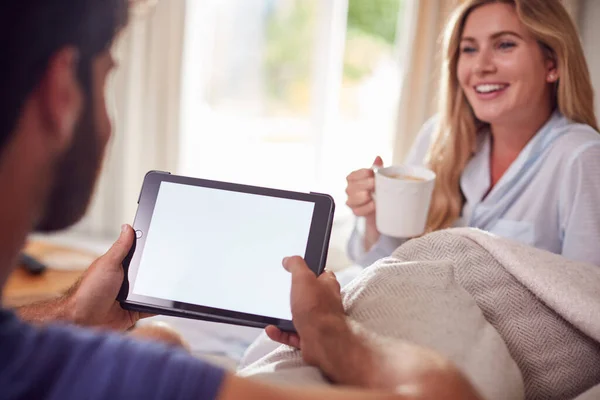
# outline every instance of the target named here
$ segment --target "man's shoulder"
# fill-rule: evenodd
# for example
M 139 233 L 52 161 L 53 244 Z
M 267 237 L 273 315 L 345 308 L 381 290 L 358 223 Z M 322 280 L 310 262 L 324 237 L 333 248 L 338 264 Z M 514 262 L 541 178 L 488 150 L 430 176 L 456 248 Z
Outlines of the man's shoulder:
M 115 398 L 155 398 L 161 393 L 168 398 L 214 398 L 224 377 L 224 372 L 193 357 L 183 350 L 171 348 L 156 343 L 140 341 L 117 334 L 103 333 L 67 326 L 55 326 L 37 329 L 14 319 L 9 320 L 10 326 L 0 323 L 1 347 L 5 356 L 0 362 L 0 385 L 11 394 L 10 398 Z

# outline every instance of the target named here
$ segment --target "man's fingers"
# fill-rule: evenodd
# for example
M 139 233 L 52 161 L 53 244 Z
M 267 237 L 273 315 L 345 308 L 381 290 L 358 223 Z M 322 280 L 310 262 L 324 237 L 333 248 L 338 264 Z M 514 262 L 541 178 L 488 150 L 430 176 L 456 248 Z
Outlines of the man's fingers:
M 139 320 L 156 316 L 156 314 L 147 313 L 143 312 L 131 311 L 126 311 L 121 309 L 122 311 L 127 312 L 129 313 L 132 324 L 135 325 Z
M 335 273 L 331 271 L 326 271 L 318 278 L 321 279 L 328 279 L 337 280 Z
M 334 291 L 338 294 L 341 290 L 341 286 L 334 273 L 330 271 L 326 271 L 318 278 L 319 280 L 327 285 Z
M 156 322 L 136 327 L 129 332 L 129 335 L 140 339 L 160 342 L 172 346 L 189 350 L 190 347 L 181 334 L 167 324 L 160 322 Z
M 288 345 L 294 347 L 298 349 L 302 349 L 301 344 L 300 338 L 297 334 L 293 333 L 285 333 L 284 331 L 284 335 L 287 335 L 288 339 Z
M 300 337 L 296 334 L 282 331 L 274 326 L 271 325 L 266 327 L 265 331 L 268 337 L 272 340 L 279 343 L 290 346 L 295 347 L 299 349 L 301 348 L 300 343 Z
M 294 276 L 304 276 L 311 277 L 309 276 L 315 277 L 315 274 L 311 271 L 302 257 L 298 256 L 294 256 L 292 257 L 288 257 L 284 258 L 283 263 L 284 268 Z
M 130 225 L 124 224 L 122 228 L 120 236 L 108 251 L 103 257 L 113 264 L 120 264 L 124 259 L 129 252 L 133 244 L 134 236 L 134 232 Z
M 140 312 L 139 315 L 139 319 L 143 319 L 153 317 L 157 315 L 157 314 L 148 313 Z
M 265 328 L 265 332 L 270 339 L 276 342 L 281 343 L 281 333 L 282 333 L 277 327 L 270 325 Z
M 291 275 L 291 300 L 292 308 L 300 293 L 301 297 L 310 296 L 310 294 L 314 289 L 311 287 L 316 284 L 317 278 L 316 274 L 310 269 L 302 258 L 298 256 L 288 257 L 283 260 L 283 266 Z

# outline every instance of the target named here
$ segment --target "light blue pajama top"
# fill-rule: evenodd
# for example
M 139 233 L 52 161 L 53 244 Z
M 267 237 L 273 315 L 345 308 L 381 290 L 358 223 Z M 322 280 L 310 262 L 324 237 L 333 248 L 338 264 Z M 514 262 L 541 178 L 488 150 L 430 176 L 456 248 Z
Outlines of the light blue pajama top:
M 481 133 L 479 137 L 478 150 L 467 165 L 461 177 L 460 185 L 466 200 L 459 221 L 454 225 L 474 227 L 562 255 L 570 259 L 600 265 L 600 134 L 589 126 L 572 122 L 555 111 L 548 121 L 530 141 L 487 196 L 483 198 L 490 186 L 490 165 L 491 133 Z M 363 246 L 364 218 L 360 218 L 357 223 L 348 243 L 349 257 L 359 265 L 366 266 L 381 258 L 389 256 L 405 239 L 381 236 L 377 243 L 366 253 Z M 433 118 L 423 126 L 407 159 L 406 164 L 422 165 L 432 137 L 435 122 Z

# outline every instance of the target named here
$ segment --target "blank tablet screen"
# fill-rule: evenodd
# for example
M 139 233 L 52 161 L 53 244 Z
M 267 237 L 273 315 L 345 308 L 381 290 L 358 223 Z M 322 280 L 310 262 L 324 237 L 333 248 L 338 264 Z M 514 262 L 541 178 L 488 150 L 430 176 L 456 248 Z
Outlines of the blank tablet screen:
M 315 204 L 313 202 L 272 197 L 166 182 L 161 182 L 146 239 L 133 290 L 134 294 L 222 309 L 283 319 L 291 320 L 290 299 L 291 275 L 281 267 L 283 257 L 295 255 L 305 256 Z

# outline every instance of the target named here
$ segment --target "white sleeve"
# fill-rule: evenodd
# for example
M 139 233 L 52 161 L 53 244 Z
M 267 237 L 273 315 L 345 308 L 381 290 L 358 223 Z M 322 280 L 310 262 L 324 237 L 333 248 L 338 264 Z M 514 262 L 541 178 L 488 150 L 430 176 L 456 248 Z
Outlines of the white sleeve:
M 378 260 L 389 256 L 401 245 L 409 239 L 397 238 L 387 236 L 382 234 L 378 240 L 367 253 L 364 247 L 364 229 L 360 229 L 358 225 L 364 222 L 364 218 L 357 218 L 354 229 L 348 242 L 347 251 L 349 258 L 357 264 L 361 266 L 366 267 L 372 264 Z
M 560 225 L 562 241 L 562 255 L 573 260 L 591 263 L 600 266 L 600 142 L 594 142 L 587 145 L 576 154 L 565 170 L 562 185 L 561 200 L 559 204 Z
M 382 258 L 390 256 L 394 250 L 408 239 L 397 238 L 381 235 L 379 239 L 367 253 L 364 247 L 364 229 L 360 229 L 364 224 L 364 218 L 357 218 L 355 225 L 347 245 L 347 252 L 350 259 L 360 265 L 365 267 Z M 423 165 L 425 157 L 430 145 L 437 120 L 437 116 L 433 116 L 423 125 L 418 134 L 405 161 L 405 164 L 416 165 Z

